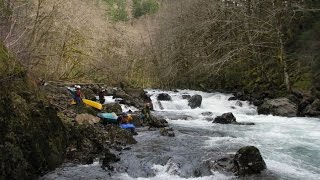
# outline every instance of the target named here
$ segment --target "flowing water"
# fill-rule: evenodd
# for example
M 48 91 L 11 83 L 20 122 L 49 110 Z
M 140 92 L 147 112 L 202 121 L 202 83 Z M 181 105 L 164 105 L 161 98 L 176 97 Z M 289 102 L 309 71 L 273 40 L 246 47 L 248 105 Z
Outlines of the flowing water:
M 320 179 L 320 120 L 315 118 L 290 118 L 273 116 L 257 115 L 255 107 L 244 101 L 228 101 L 229 95 L 218 93 L 206 93 L 198 91 L 182 90 L 178 92 L 165 91 L 172 97 L 172 101 L 156 101 L 157 94 L 165 92 L 156 90 L 148 90 L 154 105 L 154 114 L 166 118 L 175 133 L 175 137 L 160 136 L 159 131 L 149 131 L 145 128 L 138 129 L 139 135 L 135 136 L 138 144 L 132 146 L 131 150 L 123 151 L 120 155 L 122 161 L 114 164 L 115 170 L 112 172 L 103 170 L 99 162 L 89 165 L 77 165 L 67 164 L 43 177 L 43 179 L 115 179 L 119 180 L 134 179 L 144 180 L 149 179 L 155 180 L 172 179 L 238 179 L 231 174 L 218 172 L 205 172 L 203 165 L 205 161 L 218 159 L 228 154 L 234 154 L 240 147 L 251 145 L 256 146 L 260 151 L 267 165 L 267 169 L 259 175 L 246 178 L 247 179 Z M 232 112 L 236 118 L 238 122 L 255 122 L 254 126 L 247 126 L 215 124 L 208 120 L 227 112 Z M 203 97 L 201 108 L 191 109 L 188 105 L 188 101 L 181 96 L 185 94 L 193 95 L 198 94 Z M 195 177 L 195 172 L 201 172 L 201 177 Z

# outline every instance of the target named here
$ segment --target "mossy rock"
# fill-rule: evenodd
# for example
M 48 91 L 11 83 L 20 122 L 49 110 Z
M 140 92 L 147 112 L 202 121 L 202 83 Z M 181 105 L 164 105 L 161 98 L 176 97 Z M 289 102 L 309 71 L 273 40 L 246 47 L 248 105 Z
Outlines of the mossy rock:
M 63 160 L 66 148 L 67 138 L 66 129 L 58 116 L 56 111 L 48 102 L 43 94 L 36 85 L 35 81 L 31 79 L 19 64 L 14 63 L 9 56 L 3 56 L 4 50 L 0 47 L 1 58 L 0 67 L 8 66 L 13 68 L 0 72 L 0 78 L 7 80 L 1 82 L 0 103 L 0 164 L 6 164 L 0 167 L 0 179 L 33 179 L 45 172 L 52 170 L 61 164 Z

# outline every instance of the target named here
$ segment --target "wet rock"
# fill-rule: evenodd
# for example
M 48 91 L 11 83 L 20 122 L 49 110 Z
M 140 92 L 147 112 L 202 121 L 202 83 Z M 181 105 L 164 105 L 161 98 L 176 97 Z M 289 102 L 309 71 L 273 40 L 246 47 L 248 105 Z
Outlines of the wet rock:
M 302 115 L 306 116 L 315 117 L 319 117 L 320 115 L 320 100 L 318 99 L 317 99 L 313 101 L 312 104 L 307 105 L 301 113 Z
M 121 106 L 117 103 L 110 103 L 108 104 L 104 104 L 103 107 L 102 111 L 105 112 L 109 113 L 113 112 L 117 114 L 119 114 L 123 111 L 122 110 Z
M 208 169 L 211 170 L 222 172 L 228 174 L 228 173 L 232 173 L 239 176 L 243 176 L 255 174 L 259 174 L 259 173 L 267 168 L 265 163 L 261 155 L 259 150 L 256 147 L 252 146 L 247 146 L 241 148 L 237 151 L 235 155 L 231 154 L 227 155 L 224 157 L 220 159 L 213 161 L 207 161 L 204 163 L 205 167 L 204 170 Z
M 220 116 L 218 116 L 214 119 L 213 123 L 227 124 L 236 123 L 236 119 L 232 113 L 231 112 L 229 113 L 225 113 Z
M 145 91 L 141 88 L 125 88 L 124 91 L 128 94 L 130 98 L 127 100 L 130 100 L 132 102 L 131 105 L 137 107 L 137 108 L 141 108 L 143 107 L 145 102 L 147 102 L 151 105 L 150 106 L 152 110 L 153 108 L 152 102 L 150 98 Z
M 237 106 L 242 107 L 243 105 L 244 104 L 240 101 L 237 101 L 236 104 Z
M 188 105 L 193 109 L 194 109 L 201 106 L 202 100 L 202 96 L 200 95 L 193 95 L 188 101 Z
M 205 120 L 207 120 L 209 122 L 214 120 L 214 118 L 210 117 L 206 117 Z
M 169 94 L 165 93 L 161 93 L 157 96 L 157 100 L 160 101 L 171 101 L 171 96 Z
M 234 161 L 236 173 L 237 175 L 242 176 L 253 174 L 257 174 L 266 169 L 266 164 L 261 155 L 259 150 L 255 147 L 253 146 L 247 146 L 238 150 L 234 158 Z
M 217 171 L 228 173 L 234 173 L 238 172 L 236 170 L 234 158 L 236 156 L 233 154 L 229 154 L 222 158 L 214 161 L 214 162 L 207 162 L 207 164 L 209 163 L 210 166 L 208 166 L 209 168 L 214 170 Z
M 97 117 L 89 114 L 80 114 L 76 116 L 75 120 L 77 124 L 95 124 L 99 122 L 100 120 L 101 119 Z
M 191 95 L 187 94 L 183 94 L 182 97 L 182 99 L 190 99 L 191 97 Z
M 213 113 L 209 111 L 207 112 L 202 112 L 201 115 L 206 116 L 212 116 L 213 114 Z
M 287 98 L 277 98 L 279 99 L 274 99 L 266 100 L 263 104 L 258 107 L 258 113 L 261 114 L 270 114 L 278 116 L 282 116 L 291 117 L 297 116 L 297 105 L 292 102 Z
M 257 106 L 261 106 L 259 105 L 263 104 L 263 100 L 253 100 L 252 104 L 253 102 L 253 105 Z
M 175 135 L 173 129 L 168 127 L 164 127 L 166 128 L 161 128 L 160 130 L 160 134 L 163 136 L 165 136 L 174 137 Z
M 229 98 L 228 97 L 228 101 L 231 101 L 236 100 L 238 99 L 234 96 Z
M 164 119 L 160 119 L 154 116 L 152 116 L 152 119 L 150 123 L 149 121 L 149 127 L 154 128 L 163 128 L 168 126 L 168 122 Z
M 102 167 L 108 167 L 106 168 L 111 169 L 110 164 L 116 162 L 120 161 L 120 158 L 114 154 L 109 151 L 111 150 L 107 149 L 106 148 L 104 155 L 104 157 L 102 161 Z

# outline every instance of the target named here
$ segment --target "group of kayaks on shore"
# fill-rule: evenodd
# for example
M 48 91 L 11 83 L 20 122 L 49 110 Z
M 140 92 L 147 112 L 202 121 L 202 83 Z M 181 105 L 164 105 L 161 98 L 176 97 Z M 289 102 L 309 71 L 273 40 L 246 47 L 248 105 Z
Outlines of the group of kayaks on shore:
M 121 113 L 119 116 L 115 113 L 114 112 L 110 113 L 105 113 L 101 112 L 103 113 L 98 113 L 97 115 L 101 120 L 101 121 L 104 125 L 111 124 L 116 124 L 120 126 L 122 128 L 128 130 L 133 134 L 136 135 L 134 123 L 133 125 L 131 122 L 133 119 L 131 115 L 125 112 Z M 99 110 L 102 110 L 102 104 L 98 102 L 92 101 L 87 99 L 83 99 L 81 96 L 81 86 L 77 85 L 73 86 L 75 87 L 67 87 L 67 89 L 70 93 L 73 99 L 74 100 L 70 103 L 73 105 L 78 105 L 85 104 Z M 100 95 L 99 93 L 99 98 L 101 98 Z

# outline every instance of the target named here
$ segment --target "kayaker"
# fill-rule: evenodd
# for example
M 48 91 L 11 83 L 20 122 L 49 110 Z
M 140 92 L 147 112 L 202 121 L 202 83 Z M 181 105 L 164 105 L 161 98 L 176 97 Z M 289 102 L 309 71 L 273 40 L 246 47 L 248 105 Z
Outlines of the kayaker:
M 105 90 L 103 87 L 99 92 L 98 94 L 99 98 L 99 102 L 102 104 L 106 103 L 105 102 Z
M 80 88 L 81 90 L 81 86 L 79 85 L 75 85 L 76 92 L 75 93 L 75 98 L 77 105 L 83 104 L 82 103 L 81 92 Z
M 134 126 L 129 128 L 123 126 L 129 125 L 133 125 L 129 123 L 133 120 L 133 119 L 131 115 L 129 115 L 126 113 L 121 113 L 123 114 L 118 117 L 118 122 L 122 128 L 130 130 L 130 131 L 133 135 L 137 135 L 138 134 L 135 130 Z
M 129 123 L 133 120 L 132 116 L 127 114 L 128 113 L 122 113 L 118 118 L 118 122 L 121 124 L 125 124 Z

